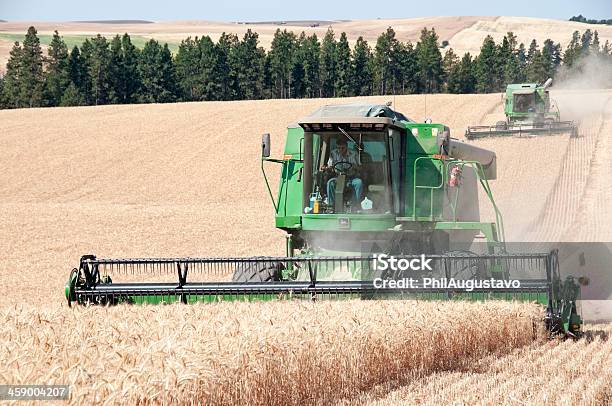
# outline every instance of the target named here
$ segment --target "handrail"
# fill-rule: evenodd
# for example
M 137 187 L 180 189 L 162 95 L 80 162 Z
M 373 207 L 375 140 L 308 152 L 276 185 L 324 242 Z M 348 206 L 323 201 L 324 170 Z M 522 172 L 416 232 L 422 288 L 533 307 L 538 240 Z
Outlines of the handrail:
M 262 157 L 261 162 L 261 169 L 265 182 L 268 191 L 272 202 L 275 209 L 275 213 L 278 214 L 278 206 L 275 201 L 269 183 L 264 167 L 264 161 L 268 161 L 278 163 L 284 163 L 284 161 L 282 160 L 274 159 L 270 158 Z
M 412 216 L 413 220 L 417 221 L 416 202 L 416 193 L 417 189 L 430 189 L 430 208 L 429 217 L 433 219 L 433 191 L 444 187 L 447 182 L 449 169 L 450 165 L 461 165 L 462 170 L 465 165 L 469 165 L 473 170 L 493 207 L 495 214 L 495 222 L 498 234 L 499 242 L 505 242 L 505 234 L 502 215 L 495 201 L 489 184 L 485 174 L 484 169 L 481 163 L 477 161 L 472 161 L 456 160 L 450 159 L 448 160 L 436 157 L 426 156 L 416 158 L 414 162 L 413 179 L 413 209 Z M 436 186 L 417 185 L 417 161 L 426 159 L 432 161 L 438 161 L 442 162 L 443 167 L 441 179 L 441 183 Z M 452 218 L 452 222 L 457 222 L 456 215 L 456 209 L 458 197 L 458 192 L 455 198 L 455 203 L 454 208 L 451 202 Z
M 414 162 L 413 179 L 413 218 L 416 222 L 417 217 L 416 208 L 416 189 L 430 189 L 430 213 L 429 217 L 433 219 L 433 192 L 434 190 L 443 188 L 445 181 L 445 171 L 442 171 L 441 183 L 437 186 L 433 186 L 417 185 L 417 163 L 419 160 L 426 159 L 432 161 L 442 161 L 444 167 L 444 161 L 439 158 L 427 156 L 416 158 Z
M 478 168 L 477 175 L 481 184 L 487 195 L 492 205 L 495 212 L 496 218 L 496 223 L 498 231 L 500 242 L 505 242 L 505 234 L 503 222 L 503 218 L 499 209 L 495 201 L 489 184 L 484 172 L 482 165 L 478 162 L 472 161 Z

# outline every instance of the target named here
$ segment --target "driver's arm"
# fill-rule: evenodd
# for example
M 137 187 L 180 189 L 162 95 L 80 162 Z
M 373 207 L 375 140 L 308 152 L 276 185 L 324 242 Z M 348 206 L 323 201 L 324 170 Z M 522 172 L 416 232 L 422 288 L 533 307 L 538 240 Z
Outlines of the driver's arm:
M 358 155 L 355 151 L 352 161 L 352 165 L 349 171 L 351 176 L 360 176 L 361 172 L 361 163 Z
M 330 168 L 333 168 L 334 163 L 333 156 L 333 150 L 330 154 L 329 158 L 326 165 L 323 165 L 322 170 L 326 170 Z

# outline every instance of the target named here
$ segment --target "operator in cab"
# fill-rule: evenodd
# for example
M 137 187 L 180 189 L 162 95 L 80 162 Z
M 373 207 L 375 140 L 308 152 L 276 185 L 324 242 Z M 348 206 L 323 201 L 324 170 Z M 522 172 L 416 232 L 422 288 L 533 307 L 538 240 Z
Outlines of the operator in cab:
M 331 152 L 327 164 L 321 168 L 325 171 L 331 171 L 335 176 L 329 179 L 327 183 L 327 190 L 328 204 L 334 207 L 335 193 L 338 174 L 344 174 L 347 178 L 346 182 L 353 191 L 353 202 L 356 204 L 360 202 L 363 191 L 363 180 L 358 176 L 360 168 L 360 161 L 357 153 L 353 150 L 349 150 L 346 139 L 340 138 L 337 142 L 337 148 Z

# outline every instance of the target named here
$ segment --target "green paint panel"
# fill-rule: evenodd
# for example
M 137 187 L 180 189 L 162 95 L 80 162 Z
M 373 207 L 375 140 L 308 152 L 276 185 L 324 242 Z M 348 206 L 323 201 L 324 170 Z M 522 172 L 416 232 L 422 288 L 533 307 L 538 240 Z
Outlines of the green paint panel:
M 306 214 L 302 216 L 302 225 L 304 230 L 331 231 L 384 231 L 396 226 L 396 217 L 391 214 Z
M 430 221 L 441 219 L 443 208 L 443 183 L 444 179 L 443 170 L 443 163 L 435 159 L 431 159 L 433 155 L 439 154 L 437 139 L 437 134 L 445 130 L 442 124 L 417 124 L 409 123 L 407 130 L 404 155 L 406 157 L 404 170 L 405 188 L 405 197 L 403 215 L 407 217 L 417 216 Z
M 281 176 L 279 184 L 278 195 L 278 210 L 275 217 L 276 226 L 280 228 L 296 228 L 301 225 L 302 197 L 303 189 L 301 179 L 303 167 L 302 157 L 303 149 L 303 141 L 304 133 L 301 127 L 290 127 L 288 129 L 284 153 L 284 160 L 282 164 Z

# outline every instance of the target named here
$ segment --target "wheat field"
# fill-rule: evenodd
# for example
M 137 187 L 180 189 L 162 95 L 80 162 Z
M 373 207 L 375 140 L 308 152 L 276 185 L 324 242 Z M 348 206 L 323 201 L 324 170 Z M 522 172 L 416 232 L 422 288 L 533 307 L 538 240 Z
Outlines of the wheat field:
M 547 341 L 540 332 L 541 308 L 525 303 L 454 304 L 413 302 L 274 303 L 68 309 L 63 296 L 63 283 L 81 255 L 92 252 L 100 257 L 283 255 L 284 235 L 273 227 L 273 210 L 259 170 L 260 134 L 272 133 L 273 156 L 281 155 L 286 127 L 323 104 L 356 101 L 350 100 L 283 100 L 60 108 L 0 111 L 0 333 L 0 383 L 71 383 L 71 403 L 162 403 L 208 401 L 216 403 L 312 403 L 358 402 L 369 403 L 513 403 L 515 399 L 526 402 L 603 404 L 610 399 L 609 376 L 602 372 L 590 381 L 594 371 L 610 371 L 610 325 L 588 325 L 589 335 L 581 341 Z M 580 137 L 483 140 L 478 144 L 497 151 L 499 176 L 491 185 L 506 222 L 508 238 L 532 237 L 547 241 L 573 237 L 582 241 L 612 241 L 607 170 L 612 164 L 608 151 L 612 91 L 588 92 L 589 104 L 571 92 L 556 94 L 564 114 L 581 121 Z M 500 94 L 483 95 L 420 95 L 395 97 L 396 109 L 421 122 L 426 116 L 450 126 L 453 135 L 462 139 L 466 125 L 494 122 L 501 113 Z M 277 179 L 279 169 L 271 164 L 268 168 L 270 178 Z M 386 102 L 394 97 L 371 97 L 368 102 Z M 483 217 L 492 215 L 482 203 Z
M 37 381 L 61 383 L 70 382 L 73 388 L 71 402 L 80 404 L 102 402 L 131 404 L 148 403 L 203 402 L 209 404 L 301 404 L 314 401 L 327 404 L 345 398 L 350 398 L 374 385 L 390 381 L 402 382 L 437 371 L 462 369 L 485 355 L 494 354 L 500 355 L 542 339 L 545 335 L 538 326 L 542 313 L 536 305 L 504 303 L 465 304 L 348 301 L 329 303 L 224 303 L 212 305 L 104 308 L 83 308 L 65 312 L 59 308 L 47 310 L 17 307 L 0 311 L 2 337 L 6 339 L 0 346 L 0 358 L 5 363 L 0 379 L 17 384 Z
M 462 370 L 438 372 L 422 378 L 415 379 L 407 385 L 398 387 L 388 384 L 383 384 L 365 393 L 350 403 L 373 406 L 399 404 L 437 405 L 441 404 L 498 405 L 608 405 L 612 400 L 612 355 L 612 341 L 608 338 L 612 332 L 612 325 L 590 325 L 585 333 L 587 338 L 577 342 L 553 340 L 545 342 L 536 342 L 513 350 L 506 356 L 493 355 L 482 358 Z

